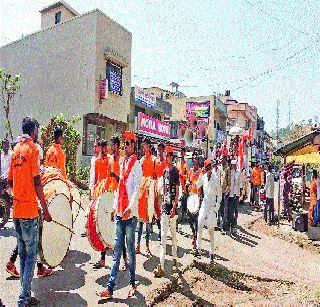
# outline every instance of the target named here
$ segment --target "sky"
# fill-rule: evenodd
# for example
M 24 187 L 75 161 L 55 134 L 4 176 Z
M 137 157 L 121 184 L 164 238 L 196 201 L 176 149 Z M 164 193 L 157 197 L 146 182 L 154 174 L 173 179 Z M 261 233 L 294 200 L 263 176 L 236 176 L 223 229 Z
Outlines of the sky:
M 66 2 L 81 14 L 97 8 L 128 29 L 133 35 L 132 62 L 132 84 L 144 87 L 155 86 L 170 89 L 170 83 L 174 81 L 180 85 L 180 91 L 189 96 L 211 95 L 215 93 L 224 93 L 227 89 L 231 91 L 231 96 L 239 102 L 246 102 L 257 107 L 259 115 L 263 117 L 266 123 L 266 130 L 270 132 L 276 128 L 276 107 L 278 99 L 280 106 L 280 128 L 289 124 L 289 109 L 291 109 L 291 124 L 304 120 L 320 118 L 320 89 L 319 85 L 320 67 L 320 0 L 153 0 L 67 0 Z M 55 2 L 55 0 L 0 0 L 0 46 L 4 45 L 40 29 L 40 9 Z

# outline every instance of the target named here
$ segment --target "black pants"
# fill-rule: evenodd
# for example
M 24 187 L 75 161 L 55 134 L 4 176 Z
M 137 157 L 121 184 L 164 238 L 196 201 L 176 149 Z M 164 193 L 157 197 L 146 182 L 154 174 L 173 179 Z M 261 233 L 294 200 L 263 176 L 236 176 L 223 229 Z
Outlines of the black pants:
M 238 196 L 234 196 L 229 198 L 228 215 L 228 231 L 231 227 L 231 230 L 236 228 L 237 226 L 238 210 L 239 198 Z
M 266 204 L 264 208 L 264 218 L 266 223 L 272 223 L 274 219 L 274 199 L 272 198 L 266 198 Z
M 251 192 L 251 205 L 254 206 L 259 206 L 259 192 L 260 186 L 254 185 L 252 185 Z
M 187 212 L 188 222 L 192 231 L 193 239 L 195 243 L 197 239 L 198 225 L 198 217 L 199 213 L 195 214 L 191 214 L 189 211 Z
M 127 259 L 126 247 L 124 243 L 123 248 L 123 258 L 126 259 Z M 102 251 L 104 252 L 101 252 L 101 260 L 105 261 L 106 257 L 106 251 Z
M 181 221 L 177 221 L 180 223 L 185 221 L 189 219 L 188 218 L 187 201 L 188 197 L 185 193 L 181 198 Z

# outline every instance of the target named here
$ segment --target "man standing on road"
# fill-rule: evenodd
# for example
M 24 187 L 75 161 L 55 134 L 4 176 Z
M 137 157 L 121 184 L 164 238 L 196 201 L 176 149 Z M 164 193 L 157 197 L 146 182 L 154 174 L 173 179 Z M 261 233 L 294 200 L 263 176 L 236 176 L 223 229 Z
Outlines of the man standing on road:
M 231 183 L 229 199 L 228 214 L 227 230 L 234 234 L 237 232 L 237 223 L 238 213 L 239 199 L 241 191 L 241 185 L 240 172 L 237 168 L 237 161 L 232 159 L 231 164 Z
M 210 260 L 213 261 L 214 255 L 214 227 L 216 223 L 217 217 L 217 213 L 219 209 L 221 200 L 221 195 L 220 178 L 216 163 L 213 172 L 212 169 L 212 161 L 207 159 L 204 163 L 204 168 L 203 173 L 198 180 L 197 185 L 198 188 L 203 187 L 204 197 L 202 205 L 199 212 L 198 228 L 197 243 L 197 249 L 201 256 L 202 234 L 204 225 L 206 220 L 210 239 Z
M 1 174 L 1 192 L 7 185 L 7 181 L 10 164 L 11 153 L 9 149 L 10 149 L 10 145 L 8 140 L 6 139 L 4 139 L 2 143 L 2 148 L 0 164 Z
M 272 168 L 269 164 L 268 169 L 266 176 L 266 182 L 265 186 L 266 194 L 266 204 L 264 210 L 264 216 L 265 222 L 269 224 L 270 226 L 273 222 L 274 218 L 274 176 L 272 172 Z
M 181 202 L 181 222 L 185 222 L 187 219 L 187 199 L 188 197 L 187 184 L 188 168 L 186 158 L 185 160 L 186 152 L 186 148 L 184 147 L 182 148 L 181 149 L 181 161 L 179 161 L 177 167 L 179 171 L 179 179 L 182 191 Z
M 262 172 L 260 168 L 258 162 L 257 164 L 253 164 L 253 166 L 251 176 L 251 205 L 254 207 L 258 208 L 259 206 L 259 195 L 260 187 L 262 183 Z
M 231 175 L 230 168 L 227 161 L 227 157 L 223 156 L 222 160 L 221 179 L 222 197 L 221 202 L 221 206 L 219 212 L 219 216 L 220 224 L 219 222 L 221 233 L 224 235 L 227 228 L 228 214 L 229 198 L 231 183 Z
M 130 298 L 134 296 L 136 291 L 135 278 L 136 261 L 135 244 L 135 231 L 137 222 L 138 208 L 138 201 L 139 191 L 142 175 L 142 170 L 141 165 L 134 153 L 136 138 L 135 134 L 129 131 L 124 133 L 125 145 L 125 158 L 120 167 L 120 179 L 114 202 L 115 228 L 115 245 L 113 259 L 113 263 L 108 283 L 107 284 L 107 289 L 98 294 L 101 298 L 108 299 L 112 299 L 113 291 L 119 269 L 120 259 L 123 252 L 123 247 L 126 242 L 129 259 L 129 263 L 130 283 L 131 287 L 127 297 Z
M 163 277 L 165 273 L 164 267 L 165 261 L 166 249 L 167 235 L 168 229 L 170 226 L 172 241 L 173 269 L 175 272 L 178 270 L 177 265 L 177 249 L 176 226 L 178 216 L 177 213 L 177 209 L 179 190 L 179 172 L 177 168 L 173 165 L 173 156 L 174 152 L 172 146 L 166 146 L 166 168 L 164 172 L 163 178 L 164 182 L 163 200 L 161 220 L 161 236 L 160 259 L 160 263 L 154 271 L 155 277 Z
M 35 266 L 37 256 L 39 235 L 38 206 L 37 198 L 39 199 L 43 212 L 43 219 L 48 222 L 52 220 L 49 212 L 47 203 L 44 197 L 43 189 L 40 178 L 40 164 L 39 153 L 33 139 L 37 139 L 39 125 L 36 120 L 26 117 L 22 123 L 22 129 L 23 135 L 21 140 L 15 147 L 12 155 L 8 177 L 8 185 L 12 187 L 14 200 L 13 201 L 13 217 L 18 243 L 18 250 L 20 261 L 20 273 L 21 289 L 18 302 L 19 306 L 32 305 L 39 303 L 37 299 L 31 297 L 31 287 Z
M 93 155 L 91 159 L 90 166 L 90 179 L 89 183 L 90 195 L 92 198 L 94 185 L 95 183 L 95 163 L 98 158 L 100 154 L 100 150 L 101 150 L 100 144 L 98 140 L 95 140 L 93 148 Z

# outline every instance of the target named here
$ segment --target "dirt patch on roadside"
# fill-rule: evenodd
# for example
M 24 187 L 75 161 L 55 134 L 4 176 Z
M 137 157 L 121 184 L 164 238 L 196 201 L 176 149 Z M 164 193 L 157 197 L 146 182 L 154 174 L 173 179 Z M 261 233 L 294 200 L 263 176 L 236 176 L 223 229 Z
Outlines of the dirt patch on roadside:
M 249 227 L 249 229 L 258 232 L 262 233 L 268 236 L 278 237 L 279 238 L 286 241 L 286 242 L 293 243 L 302 248 L 312 252 L 318 254 L 320 253 L 320 248 L 319 243 L 314 242 L 306 237 L 305 233 L 301 233 L 290 231 L 284 231 L 281 226 L 279 227 L 275 225 L 270 226 L 266 224 L 263 218 L 260 218 L 252 223 Z
M 160 298 L 156 298 L 150 305 L 164 306 L 177 305 L 209 306 L 212 305 L 228 305 L 248 303 L 258 304 L 309 303 L 317 303 L 319 298 L 318 293 L 309 289 L 305 286 L 295 284 L 285 280 L 278 280 L 254 276 L 235 271 L 231 271 L 227 267 L 215 262 L 210 265 L 196 261 L 185 272 L 178 275 L 175 281 L 172 280 L 172 288 L 166 287 Z

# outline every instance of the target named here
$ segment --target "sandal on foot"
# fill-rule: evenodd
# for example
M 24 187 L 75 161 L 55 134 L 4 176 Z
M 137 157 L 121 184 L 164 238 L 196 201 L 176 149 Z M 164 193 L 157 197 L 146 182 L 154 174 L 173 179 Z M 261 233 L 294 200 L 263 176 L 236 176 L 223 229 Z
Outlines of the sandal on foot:
M 97 290 L 96 294 L 103 299 L 109 300 L 113 299 L 113 297 L 109 290 L 107 289 L 101 292 L 98 292 Z
M 136 291 L 136 287 L 132 286 L 128 293 L 127 298 L 133 298 L 131 297 L 135 296 Z

